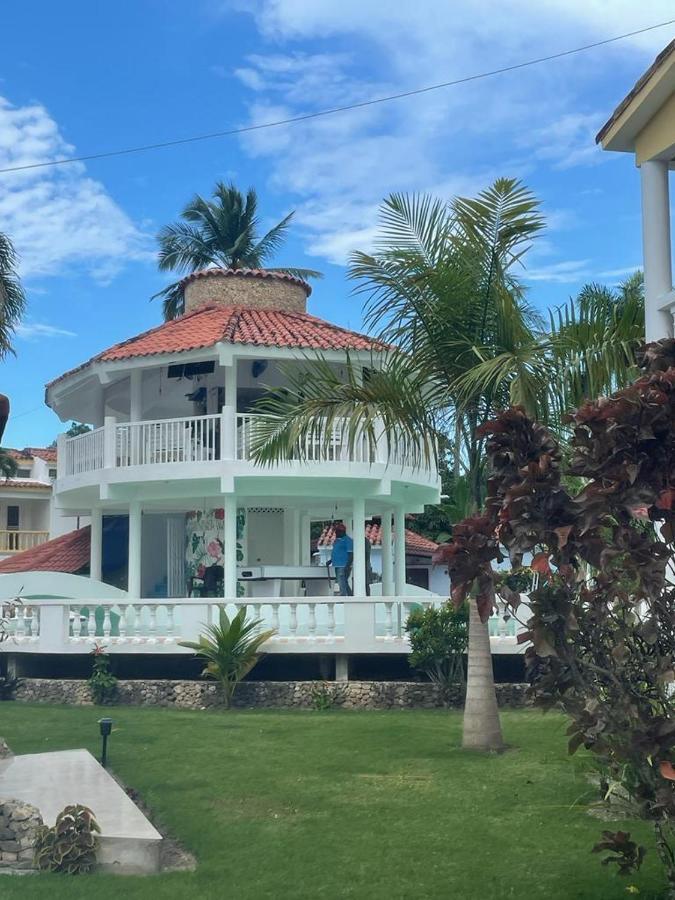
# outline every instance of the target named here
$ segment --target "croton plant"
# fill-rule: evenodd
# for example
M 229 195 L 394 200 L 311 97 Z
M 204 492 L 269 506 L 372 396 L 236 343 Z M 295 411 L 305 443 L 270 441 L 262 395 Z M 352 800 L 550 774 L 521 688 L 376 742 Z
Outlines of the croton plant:
M 492 565 L 507 553 L 516 566 L 526 557 L 539 578 L 530 596 L 526 657 L 534 702 L 545 708 L 561 708 L 569 717 L 569 753 L 583 745 L 599 759 L 607 792 L 620 784 L 639 815 L 653 824 L 657 851 L 668 877 L 669 896 L 675 897 L 675 696 L 675 581 L 673 570 L 675 536 L 675 342 L 670 340 L 648 345 L 641 354 L 642 377 L 626 389 L 585 404 L 568 418 L 569 440 L 562 448 L 545 428 L 528 418 L 522 409 L 510 408 L 483 427 L 491 469 L 485 513 L 465 520 L 455 528 L 453 543 L 442 547 L 441 556 L 450 569 L 453 599 L 458 605 L 470 594 L 476 597 L 482 620 L 490 616 L 496 592 L 516 609 L 521 597 L 502 582 Z M 624 875 L 639 867 L 646 852 L 624 832 L 605 831 L 595 848 Z

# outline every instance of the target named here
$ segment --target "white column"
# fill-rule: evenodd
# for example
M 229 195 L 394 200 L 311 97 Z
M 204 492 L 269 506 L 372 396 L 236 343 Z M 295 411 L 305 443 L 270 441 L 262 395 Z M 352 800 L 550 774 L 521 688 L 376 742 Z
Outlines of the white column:
M 365 545 L 365 505 L 363 497 L 353 498 L 352 505 L 352 535 L 354 551 L 353 556 L 353 593 L 355 597 L 364 597 L 366 593 L 366 577 L 365 566 L 366 562 Z
M 395 595 L 399 597 L 404 597 L 406 593 L 405 548 L 405 516 L 403 507 L 397 505 L 394 510 L 394 587 Z
M 142 369 L 132 369 L 130 376 L 130 412 L 129 419 L 133 422 L 142 420 L 142 380 L 143 376 Z
M 642 217 L 645 301 L 645 321 L 646 341 L 651 341 L 673 336 L 673 324 L 670 312 L 658 309 L 672 288 L 672 271 L 668 171 L 668 162 L 664 160 L 651 160 L 641 164 Z
M 130 598 L 137 599 L 141 597 L 141 567 L 142 563 L 141 548 L 142 522 L 142 510 L 140 502 L 134 500 L 129 506 L 128 562 L 128 593 Z
M 311 565 L 311 517 L 307 513 L 301 516 L 300 535 L 300 563 L 303 567 Z
M 394 594 L 393 574 L 392 522 L 391 510 L 386 509 L 383 514 L 381 520 L 382 588 L 382 596 L 390 596 Z
M 96 580 L 101 581 L 102 577 L 102 524 L 103 516 L 101 507 L 94 507 L 91 511 L 90 546 L 90 578 Z
M 225 403 L 222 410 L 221 427 L 221 437 L 222 459 L 236 458 L 237 454 L 237 361 L 235 357 L 225 368 L 224 386 L 225 390 Z M 247 458 L 249 436 L 242 431 L 241 435 L 243 458 Z
M 224 494 L 224 542 L 223 565 L 224 570 L 223 585 L 224 599 L 233 600 L 237 597 L 237 508 L 236 494 Z

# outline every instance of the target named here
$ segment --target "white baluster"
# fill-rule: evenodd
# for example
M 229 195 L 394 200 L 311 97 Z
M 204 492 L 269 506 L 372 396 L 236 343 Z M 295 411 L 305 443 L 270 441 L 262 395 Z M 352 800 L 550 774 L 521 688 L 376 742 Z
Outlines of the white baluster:
M 90 603 L 88 608 L 89 612 L 87 624 L 87 634 L 89 638 L 95 638 L 96 634 L 96 629 L 95 610 L 94 605 Z
M 278 603 L 272 603 L 272 627 L 278 634 L 280 625 L 279 614 L 279 607 Z
M 142 608 L 140 605 L 137 610 L 136 606 L 131 606 L 132 616 L 133 639 L 134 643 L 141 643 L 141 626 Z
M 106 605 L 104 608 L 103 631 L 103 636 L 105 639 L 109 639 L 111 634 L 111 625 L 110 610 L 110 606 Z
M 127 605 L 118 605 L 119 613 L 119 621 L 118 625 L 119 637 L 119 642 L 125 642 L 127 635 Z
M 327 605 L 328 621 L 327 628 L 329 637 L 333 637 L 335 633 L 335 603 L 329 602 Z
M 155 604 L 151 604 L 149 608 L 149 624 L 148 643 L 156 643 L 156 615 L 157 607 Z
M 256 602 L 253 606 L 253 615 L 255 619 L 260 620 L 261 618 L 261 604 Z M 256 631 L 258 632 L 262 630 L 262 623 L 257 625 Z
M 165 641 L 168 643 L 172 643 L 174 639 L 175 627 L 175 606 L 172 604 L 166 604 L 167 621 Z
M 309 611 L 308 624 L 309 636 L 313 638 L 316 636 L 316 604 L 312 602 L 308 604 Z
M 393 601 L 385 602 L 385 637 L 390 640 L 393 636 Z
M 291 637 L 296 637 L 298 624 L 297 617 L 297 605 L 294 601 L 290 605 L 290 631 Z
M 25 614 L 25 608 L 21 607 L 15 609 L 15 616 L 16 628 L 15 635 L 17 640 L 21 640 L 25 637 L 26 631 L 26 623 L 24 618 Z

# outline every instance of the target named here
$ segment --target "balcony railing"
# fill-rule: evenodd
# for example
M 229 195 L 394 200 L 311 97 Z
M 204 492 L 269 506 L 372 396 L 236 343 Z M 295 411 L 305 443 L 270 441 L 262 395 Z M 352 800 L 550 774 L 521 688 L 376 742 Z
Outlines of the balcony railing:
M 116 469 L 163 464 L 207 463 L 219 460 L 251 461 L 256 428 L 262 417 L 249 414 L 236 414 L 227 406 L 221 414 L 121 423 L 109 418 L 103 427 L 72 438 L 60 437 L 59 478 L 75 476 L 108 468 Z M 339 462 L 407 465 L 405 447 L 394 446 L 389 453 L 384 445 L 378 445 L 364 436 L 350 446 L 348 424 L 332 423 L 329 435 L 317 430 L 297 452 L 296 458 L 311 463 Z M 423 464 L 415 467 L 435 475 L 434 465 Z
M 230 616 L 245 606 L 248 617 L 261 619 L 261 629 L 274 629 L 276 633 L 265 645 L 265 652 L 408 653 L 410 644 L 404 627 L 412 609 L 443 604 L 445 599 L 426 597 L 347 598 L 307 597 L 227 601 L 196 599 L 86 600 L 44 600 L 27 602 L 12 611 L 9 626 L 10 639 L 0 645 L 0 652 L 24 651 L 72 653 L 89 653 L 94 644 L 104 644 L 111 652 L 132 653 L 182 653 L 186 650 L 177 645 L 180 640 L 196 640 L 208 624 L 216 622 L 223 605 Z M 493 653 L 522 653 L 523 647 L 517 643 L 517 636 L 524 628 L 515 618 L 506 618 L 503 608 L 496 611 L 489 624 Z M 530 613 L 518 617 L 526 620 Z
M 0 530 L 0 554 L 15 553 L 34 548 L 46 542 L 49 538 L 49 532 L 41 530 Z

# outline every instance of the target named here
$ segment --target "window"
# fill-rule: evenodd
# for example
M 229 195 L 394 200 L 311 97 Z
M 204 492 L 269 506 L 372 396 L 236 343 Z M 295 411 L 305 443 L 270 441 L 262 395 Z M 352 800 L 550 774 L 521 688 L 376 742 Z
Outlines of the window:
M 50 468 L 49 471 L 49 478 L 53 480 L 57 479 L 57 469 L 55 468 Z
M 20 507 L 11 505 L 7 507 L 7 529 L 18 529 L 20 520 Z
M 26 468 L 18 468 L 15 477 L 20 478 L 31 478 L 31 470 Z

